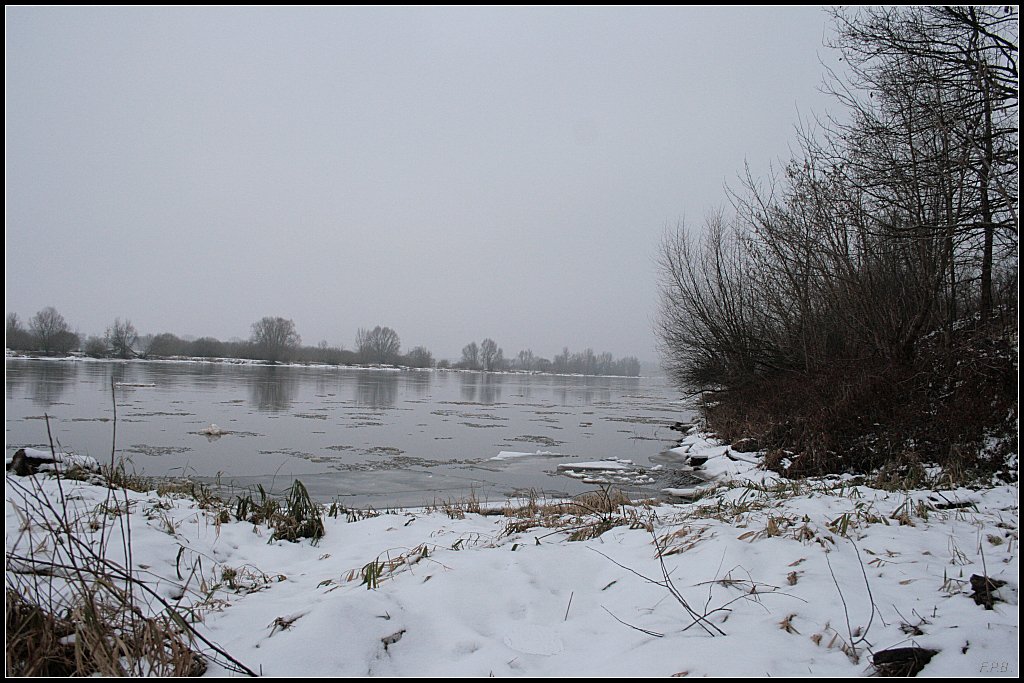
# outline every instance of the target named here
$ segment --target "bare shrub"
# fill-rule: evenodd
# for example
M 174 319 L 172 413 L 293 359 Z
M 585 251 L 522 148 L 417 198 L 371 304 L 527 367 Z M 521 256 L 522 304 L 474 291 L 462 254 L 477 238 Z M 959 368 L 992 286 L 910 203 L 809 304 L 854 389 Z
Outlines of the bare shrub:
M 849 66 L 849 80 L 832 84 L 833 92 L 849 116 L 802 132 L 799 152 L 781 172 L 764 182 L 747 175 L 732 196 L 733 212 L 710 215 L 699 238 L 683 227 L 665 238 L 660 252 L 661 306 L 657 330 L 666 369 L 681 387 L 704 393 L 707 423 L 727 440 L 754 436 L 763 446 L 793 451 L 794 473 L 908 464 L 926 459 L 984 469 L 982 445 L 990 434 L 1008 438 L 1007 415 L 1015 416 L 1017 301 L 1008 288 L 1016 285 L 1017 247 L 1016 8 L 915 8 L 836 10 L 837 46 Z

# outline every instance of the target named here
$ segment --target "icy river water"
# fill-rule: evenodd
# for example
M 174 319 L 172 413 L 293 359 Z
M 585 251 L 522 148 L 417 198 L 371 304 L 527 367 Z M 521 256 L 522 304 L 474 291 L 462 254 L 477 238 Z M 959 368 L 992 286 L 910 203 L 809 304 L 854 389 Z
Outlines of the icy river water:
M 22 445 L 48 449 L 47 423 L 60 448 L 110 462 L 112 444 L 131 469 L 150 476 L 179 476 L 243 487 L 259 484 L 278 493 L 298 477 L 319 500 L 339 499 L 353 506 L 414 506 L 473 495 L 490 502 L 534 491 L 554 498 L 592 490 L 602 475 L 588 468 L 567 472 L 573 464 L 616 458 L 615 469 L 603 475 L 626 490 L 642 494 L 692 481 L 668 450 L 679 436 L 668 425 L 693 417 L 664 379 L 262 365 L 209 362 L 98 361 L 94 360 L 6 359 L 5 441 L 8 456 Z M 116 443 L 114 439 L 114 401 L 116 405 Z

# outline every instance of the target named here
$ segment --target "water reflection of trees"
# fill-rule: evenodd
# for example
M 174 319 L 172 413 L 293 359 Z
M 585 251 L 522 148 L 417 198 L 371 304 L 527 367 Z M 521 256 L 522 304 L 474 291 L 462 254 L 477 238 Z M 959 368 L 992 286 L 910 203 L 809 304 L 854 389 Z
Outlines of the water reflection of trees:
M 9 400 L 13 398 L 21 387 L 27 383 L 27 377 L 30 370 L 24 363 L 19 363 L 15 364 L 8 364 L 5 369 L 5 375 L 6 397 Z
M 461 398 L 466 402 L 478 402 L 484 404 L 491 404 L 500 402 L 502 394 L 502 385 L 505 380 L 505 375 L 489 373 L 468 372 L 459 374 Z
M 187 373 L 189 383 L 210 388 L 215 387 L 225 380 L 236 380 L 243 381 L 250 367 L 242 367 L 228 366 L 216 363 L 201 363 L 186 364 L 179 373 Z
M 533 384 L 533 377 L 530 375 L 522 375 L 517 377 L 515 388 L 520 398 L 523 403 L 530 403 L 533 398 L 534 389 Z
M 429 392 L 434 373 L 430 371 L 415 371 L 417 372 L 403 373 L 404 382 L 403 386 L 408 388 L 418 398 L 424 398 Z
M 289 372 L 289 367 L 261 366 L 253 369 L 254 375 L 250 382 L 250 402 L 258 410 L 262 412 L 278 412 L 287 411 L 295 399 L 298 387 L 298 383 L 293 373 Z
M 478 373 L 459 373 L 460 389 L 461 400 L 465 402 L 476 402 Z
M 77 381 L 78 371 L 77 363 L 67 362 L 49 362 L 42 361 L 33 363 L 27 367 L 27 373 L 30 383 L 31 397 L 32 403 L 39 406 L 48 407 L 57 403 L 66 390 L 72 383 Z
M 501 391 L 505 376 L 500 374 L 484 373 L 481 376 L 479 403 L 490 404 L 500 402 L 502 391 Z
M 587 405 L 610 402 L 613 396 L 613 388 L 609 386 L 608 379 L 594 376 L 555 376 L 553 392 L 560 405 L 564 406 Z
M 328 371 L 323 370 L 312 373 L 315 389 L 316 396 L 325 396 L 336 393 L 336 389 L 338 382 L 337 376 L 333 373 L 328 374 Z
M 399 378 L 398 373 L 389 371 L 364 371 L 356 373 L 356 405 L 374 408 L 393 408 L 397 399 Z

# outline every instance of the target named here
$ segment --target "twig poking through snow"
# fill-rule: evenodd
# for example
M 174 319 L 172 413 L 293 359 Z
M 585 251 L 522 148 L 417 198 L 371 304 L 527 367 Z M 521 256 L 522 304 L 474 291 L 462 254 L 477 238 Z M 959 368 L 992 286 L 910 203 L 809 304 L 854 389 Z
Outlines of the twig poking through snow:
M 618 622 L 628 627 L 651 636 L 660 638 L 665 636 L 664 634 L 644 629 L 628 623 L 620 619 L 606 608 L 602 606 L 603 609 Z

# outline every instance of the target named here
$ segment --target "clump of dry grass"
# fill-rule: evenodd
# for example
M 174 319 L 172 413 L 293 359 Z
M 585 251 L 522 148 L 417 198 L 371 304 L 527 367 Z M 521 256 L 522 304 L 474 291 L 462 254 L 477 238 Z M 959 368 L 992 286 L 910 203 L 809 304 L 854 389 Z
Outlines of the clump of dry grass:
M 55 471 L 56 490 L 43 483 L 42 476 L 6 477 L 7 500 L 21 520 L 17 529 L 8 529 L 5 547 L 5 667 L 7 675 L 202 676 L 211 660 L 232 671 L 253 676 L 257 674 L 201 634 L 178 607 L 167 600 L 141 578 L 133 562 L 130 489 L 152 491 L 151 482 L 129 475 L 122 461 L 115 466 L 115 447 L 112 443 L 111 460 L 98 481 L 89 473 Z M 65 491 L 67 474 L 107 486 L 106 499 L 92 510 Z M 114 401 L 114 441 L 116 445 L 117 405 Z M 51 453 L 57 451 L 51 434 Z
M 295 480 L 289 490 L 283 502 L 269 495 L 262 485 L 258 485 L 255 489 L 237 497 L 235 508 L 236 519 L 257 525 L 264 524 L 274 529 L 270 541 L 285 540 L 296 542 L 302 538 L 310 538 L 314 545 L 324 536 L 323 508 L 312 500 L 306 488 L 299 480 Z
M 206 671 L 208 657 L 238 672 L 252 673 L 198 633 L 180 612 L 131 570 L 131 532 L 128 497 L 118 505 L 112 492 L 104 508 L 116 512 L 98 518 L 66 495 L 58 474 L 58 493 L 52 497 L 36 478 L 6 481 L 22 522 L 5 550 L 6 668 L 7 675 L 196 676 Z M 118 535 L 111 531 L 115 524 L 121 529 Z
M 351 523 L 379 516 L 381 512 L 369 507 L 363 509 L 347 507 L 340 499 L 335 499 L 330 505 L 327 511 L 328 516 L 335 519 L 342 515 L 346 517 L 347 522 Z
M 590 540 L 617 526 L 651 529 L 652 524 L 648 516 L 643 514 L 643 509 L 648 505 L 648 501 L 634 503 L 621 491 L 606 485 L 597 490 L 581 494 L 568 501 L 543 501 L 533 492 L 523 500 L 511 501 L 504 507 L 503 514 L 510 519 L 502 534 L 509 536 L 538 528 L 551 529 L 553 534 L 562 531 L 569 532 L 568 541 Z
M 358 579 L 370 590 L 376 589 L 382 581 L 393 576 L 402 570 L 410 568 L 429 557 L 431 550 L 426 544 L 421 544 L 413 548 L 404 550 L 390 550 L 377 556 L 374 560 L 359 568 L 352 569 L 343 577 L 343 581 L 350 582 Z
M 75 645 L 67 640 L 74 632 L 74 627 L 69 619 L 58 618 L 22 596 L 18 591 L 8 587 L 5 592 L 5 672 L 7 676 L 70 676 L 76 673 L 89 676 L 89 671 L 79 672 L 76 663 Z
M 481 502 L 478 498 L 475 491 L 471 491 L 469 496 L 457 499 L 450 498 L 442 501 L 435 499 L 434 504 L 427 507 L 427 511 L 439 511 L 443 512 L 451 519 L 464 519 L 467 514 L 486 514 L 490 511 L 482 507 Z

